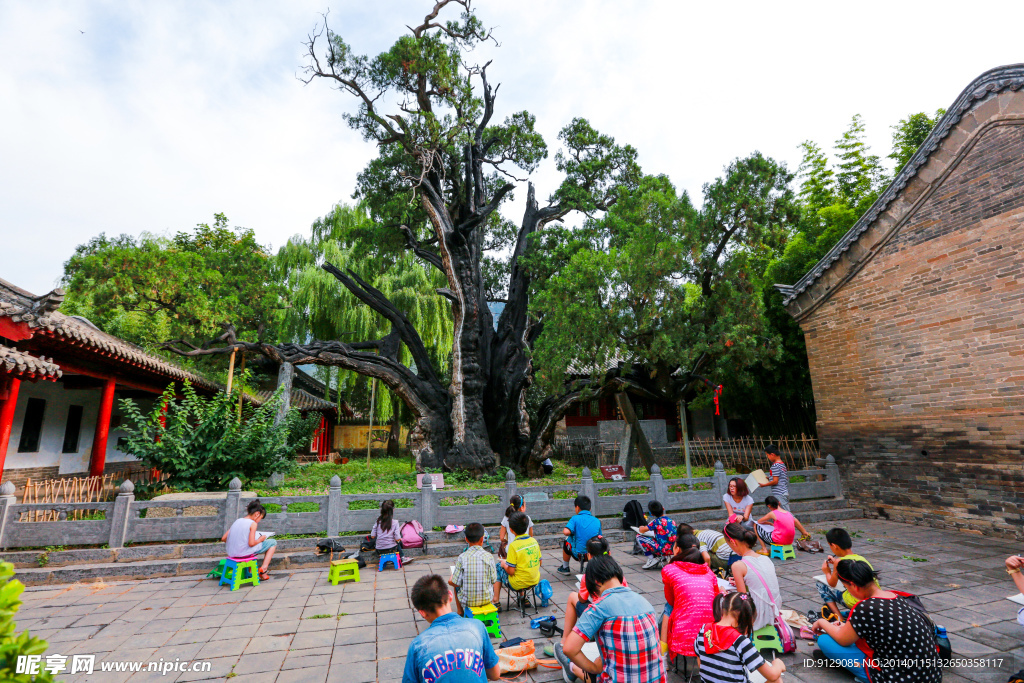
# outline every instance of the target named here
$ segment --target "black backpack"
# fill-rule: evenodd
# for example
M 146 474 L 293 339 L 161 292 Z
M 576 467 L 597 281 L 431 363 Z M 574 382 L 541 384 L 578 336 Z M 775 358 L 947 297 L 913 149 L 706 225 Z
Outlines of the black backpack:
M 627 502 L 623 509 L 622 520 L 622 526 L 623 530 L 628 530 L 632 527 L 638 527 L 644 525 L 646 521 L 642 505 L 635 499 Z

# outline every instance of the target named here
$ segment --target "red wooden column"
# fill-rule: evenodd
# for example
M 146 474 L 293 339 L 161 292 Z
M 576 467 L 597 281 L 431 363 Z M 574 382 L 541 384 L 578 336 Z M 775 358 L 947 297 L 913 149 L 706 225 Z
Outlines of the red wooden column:
M 0 478 L 2 478 L 2 474 L 10 437 L 12 430 L 13 422 L 20 386 L 20 380 L 15 378 L 11 378 L 8 383 L 6 399 L 0 405 Z
M 110 422 L 112 412 L 116 382 L 112 379 L 107 379 L 103 387 L 102 394 L 91 453 L 90 468 L 89 476 L 102 476 L 105 468 L 105 462 Z

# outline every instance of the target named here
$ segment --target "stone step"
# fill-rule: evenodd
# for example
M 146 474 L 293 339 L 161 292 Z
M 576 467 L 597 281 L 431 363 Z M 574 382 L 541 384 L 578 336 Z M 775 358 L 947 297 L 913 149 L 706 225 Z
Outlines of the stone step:
M 219 542 L 185 543 L 129 546 L 121 549 L 81 548 L 47 552 L 38 550 L 3 552 L 0 556 L 4 561 L 13 563 L 16 569 L 23 569 L 147 561 L 185 559 L 223 556 L 223 544 Z M 818 516 L 825 515 L 824 519 L 846 519 L 863 516 L 861 510 L 851 511 L 845 500 L 826 499 L 822 500 L 796 502 L 791 506 L 804 525 L 813 524 Z M 697 524 L 708 522 L 721 522 L 723 511 L 718 509 L 669 514 L 676 521 Z M 453 534 L 433 530 L 424 532 L 429 546 L 438 547 L 452 544 L 461 548 L 465 545 L 463 533 Z M 295 539 L 279 539 L 277 549 L 278 554 L 295 551 L 314 551 L 319 538 L 299 538 Z M 560 545 L 564 521 L 536 523 L 533 534 L 538 537 L 554 536 Z M 357 548 L 363 535 L 341 537 L 342 543 L 352 550 Z M 604 528 L 609 532 L 620 527 L 618 518 L 602 518 Z M 499 525 L 486 525 L 492 543 L 497 547 Z
M 140 579 L 205 574 L 215 567 L 223 554 L 223 543 L 141 546 L 117 550 L 114 561 L 110 561 L 110 550 L 75 550 L 49 554 L 64 556 L 57 559 L 65 561 L 74 557 L 107 559 L 87 559 L 63 565 L 51 563 L 41 567 L 36 565 L 18 566 L 15 571 L 16 578 L 28 585 L 63 584 L 67 583 Z M 271 565 L 272 572 L 303 568 L 327 568 L 327 557 L 315 554 L 315 539 L 282 539 Z M 797 511 L 801 522 L 811 530 L 824 531 L 820 527 L 823 523 L 862 518 L 864 512 L 858 508 L 829 506 L 825 509 Z M 406 549 L 406 554 L 412 557 L 456 557 L 466 547 L 464 539 L 457 541 L 427 542 L 427 548 Z M 612 543 L 631 542 L 635 533 L 617 528 L 610 528 L 607 519 L 603 535 Z M 565 538 L 562 534 L 548 533 L 535 536 L 543 549 L 559 548 Z M 361 536 L 341 537 L 349 552 L 357 550 Z M 673 515 L 677 521 L 695 522 L 706 521 L 692 518 L 703 512 Z M 376 553 L 371 551 L 359 554 L 370 567 L 376 563 Z M 165 552 L 165 557 L 151 557 L 137 553 L 144 549 Z M 721 523 L 720 511 L 707 511 L 716 524 Z M 10 561 L 10 555 L 33 553 L 4 553 L 3 560 Z M 562 527 L 548 524 L 544 528 Z M 493 538 L 496 546 L 496 532 Z

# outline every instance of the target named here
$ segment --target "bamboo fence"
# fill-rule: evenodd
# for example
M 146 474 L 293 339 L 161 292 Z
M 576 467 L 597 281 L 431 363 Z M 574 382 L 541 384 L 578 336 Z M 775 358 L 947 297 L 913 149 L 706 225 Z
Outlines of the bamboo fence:
M 108 502 L 114 499 L 120 481 L 130 479 L 135 483 L 145 483 L 155 480 L 151 469 L 129 469 L 129 470 L 92 477 L 74 477 L 34 481 L 28 478 L 24 486 L 22 500 L 22 504 L 51 503 L 77 503 Z M 59 512 L 52 510 L 39 511 L 23 512 L 19 521 L 24 522 L 49 521 L 59 521 Z M 91 517 L 95 512 L 86 508 L 67 512 L 67 520 L 76 520 Z

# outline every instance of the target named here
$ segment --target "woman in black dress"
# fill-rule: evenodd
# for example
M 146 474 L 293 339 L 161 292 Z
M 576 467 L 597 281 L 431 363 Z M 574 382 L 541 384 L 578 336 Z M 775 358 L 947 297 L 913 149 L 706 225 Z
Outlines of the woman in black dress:
M 818 646 L 827 657 L 837 644 L 844 664 L 851 659 L 847 654 L 855 643 L 857 648 L 864 656 L 860 670 L 850 669 L 859 677 L 866 675 L 870 683 L 938 683 L 942 678 L 933 625 L 924 614 L 899 595 L 882 589 L 877 582 L 877 576 L 867 563 L 857 560 L 841 560 L 837 566 L 837 573 L 846 590 L 861 601 L 852 609 L 848 620 L 840 625 L 820 619 L 814 623 L 814 631 L 819 634 Z

